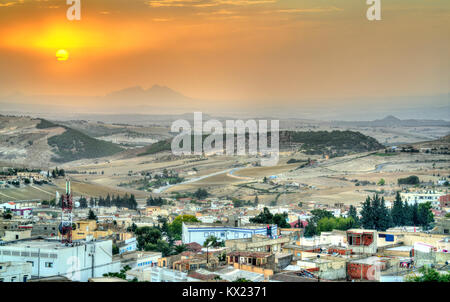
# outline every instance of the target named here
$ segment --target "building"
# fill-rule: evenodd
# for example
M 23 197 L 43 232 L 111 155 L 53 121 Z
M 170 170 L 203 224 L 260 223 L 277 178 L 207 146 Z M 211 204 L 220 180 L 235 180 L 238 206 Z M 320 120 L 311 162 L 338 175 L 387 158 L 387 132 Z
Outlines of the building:
M 378 246 L 377 244 L 378 234 L 376 230 L 355 229 L 351 229 L 346 232 L 347 238 L 348 248 L 352 250 L 352 253 L 361 254 L 376 254 Z
M 439 199 L 440 207 L 443 208 L 449 208 L 450 206 L 450 194 L 445 194 L 447 195 L 440 196 Z
M 94 220 L 81 220 L 75 222 L 76 226 L 76 229 L 72 231 L 72 239 L 75 240 L 81 240 L 85 239 L 89 236 L 91 236 L 96 239 L 107 237 L 112 235 L 114 233 L 110 230 L 99 230 L 98 227 L 97 222 Z
M 56 276 L 65 276 L 74 281 L 80 281 L 85 282 L 92 277 L 101 277 L 104 273 L 115 272 L 119 272 L 120 268 L 120 262 L 112 262 L 112 240 L 98 241 L 82 242 L 67 246 L 58 241 L 52 240 L 29 240 L 7 243 L 0 246 L 0 262 L 24 262 L 32 264 L 32 277 L 36 278 Z
M 137 241 L 135 237 L 134 237 L 124 241 L 122 245 L 121 243 L 119 246 L 119 254 L 122 254 L 128 252 L 132 252 L 137 250 Z
M 194 278 L 188 277 L 188 273 L 171 269 L 164 267 L 150 266 L 152 267 L 141 268 L 137 268 L 126 272 L 126 276 L 127 280 L 131 280 L 135 278 L 139 281 L 158 282 L 188 282 L 199 281 Z
M 182 230 L 182 240 L 184 244 L 196 242 L 202 245 L 209 236 L 214 236 L 223 241 L 233 239 L 246 238 L 250 238 L 255 235 L 274 236 L 277 234 L 277 225 L 272 225 L 250 224 L 242 226 L 235 226 L 219 224 L 213 224 L 191 223 L 187 224 L 183 223 Z
M 428 191 L 423 193 L 419 192 L 404 193 L 404 192 L 400 193 L 400 194 L 402 201 L 406 202 L 410 205 L 415 205 L 413 204 L 417 202 L 418 204 L 428 202 L 430 202 L 434 208 L 435 207 L 440 206 L 440 197 L 445 194 L 441 193 L 432 191 Z
M 388 257 L 381 257 L 374 256 L 366 258 L 349 261 L 347 264 L 347 274 L 349 279 L 356 280 L 361 280 L 380 281 L 380 273 L 392 267 L 398 267 L 399 263 L 399 259 Z
M 139 252 L 132 252 L 126 253 L 119 255 L 114 256 L 114 260 L 120 260 L 121 266 L 122 267 L 128 266 L 132 269 L 139 268 L 144 268 L 153 266 L 157 266 L 159 259 L 163 257 L 161 252 L 156 252 L 150 251 L 152 252 L 137 251 Z
M 225 247 L 229 248 L 233 251 L 239 250 L 242 251 L 253 251 L 258 252 L 256 251 L 269 252 L 279 252 L 282 250 L 282 246 L 290 242 L 290 236 L 285 237 L 281 237 L 272 239 L 264 235 L 255 235 L 249 238 L 233 239 L 225 241 Z
M 3 237 L 0 237 L 1 240 L 6 242 L 11 241 L 27 239 L 31 237 L 31 229 L 22 229 L 24 230 L 18 229 L 20 230 L 8 230 L 4 231 L 4 233 Z
M 0 261 L 0 282 L 27 282 L 27 280 L 31 278 L 32 268 L 31 263 L 23 262 L 4 262 Z

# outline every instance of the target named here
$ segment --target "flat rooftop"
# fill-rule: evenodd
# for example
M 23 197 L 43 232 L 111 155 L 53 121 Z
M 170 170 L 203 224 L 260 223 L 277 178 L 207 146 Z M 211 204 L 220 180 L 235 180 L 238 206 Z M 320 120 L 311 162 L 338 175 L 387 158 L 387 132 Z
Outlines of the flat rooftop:
M 268 225 L 264 224 L 248 224 L 239 226 L 235 226 L 231 224 L 224 224 L 204 223 L 185 223 L 185 226 L 191 228 L 225 228 L 244 229 L 257 229 L 264 228 Z
M 30 248 L 50 249 L 57 250 L 71 248 L 71 246 L 66 246 L 63 244 L 58 240 L 52 240 L 37 239 L 33 240 L 24 240 L 7 242 L 3 243 L 0 247 L 0 249 L 17 248 L 23 248 L 21 249 Z M 75 245 L 82 245 L 86 244 L 86 242 L 76 242 Z M 101 242 L 97 240 L 93 242 Z
M 388 251 L 399 251 L 408 252 L 412 250 L 413 248 L 413 246 L 398 246 L 400 247 L 396 247 L 385 249 Z

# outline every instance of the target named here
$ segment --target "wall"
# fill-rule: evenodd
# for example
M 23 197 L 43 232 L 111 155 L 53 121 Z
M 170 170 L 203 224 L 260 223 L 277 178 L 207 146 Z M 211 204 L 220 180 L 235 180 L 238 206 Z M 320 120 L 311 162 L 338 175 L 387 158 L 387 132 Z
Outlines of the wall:
M 112 240 L 106 241 L 100 241 L 90 242 L 83 245 L 71 247 L 60 247 L 60 249 L 55 249 L 52 244 L 45 248 L 40 248 L 31 244 L 29 248 L 10 245 L 5 245 L 0 247 L 1 256 L 0 261 L 7 261 L 32 262 L 32 276 L 46 277 L 50 276 L 63 275 L 74 281 L 81 281 L 86 282 L 91 277 L 102 277 L 104 273 L 117 272 L 120 270 L 120 262 L 112 263 Z M 93 258 L 90 254 L 94 254 Z M 94 265 L 94 270 L 91 269 Z

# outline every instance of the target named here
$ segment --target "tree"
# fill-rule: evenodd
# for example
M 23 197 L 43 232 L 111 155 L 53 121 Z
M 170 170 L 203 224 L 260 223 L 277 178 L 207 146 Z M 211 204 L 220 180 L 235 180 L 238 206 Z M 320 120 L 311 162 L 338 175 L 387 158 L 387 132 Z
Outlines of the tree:
M 88 220 L 97 220 L 97 217 L 91 208 L 89 211 L 88 218 Z
M 254 202 L 254 206 L 257 207 L 259 203 L 259 199 L 257 194 L 256 194 Z
M 381 198 L 381 203 L 378 211 L 377 224 L 377 228 L 375 229 L 379 230 L 384 231 L 389 228 L 393 225 L 392 219 L 390 211 L 386 208 L 384 197 Z
M 207 247 L 208 245 L 213 247 L 217 247 L 221 245 L 221 244 L 218 238 L 213 235 L 210 235 L 204 242 L 204 247 Z
M 379 231 L 384 231 L 390 227 L 391 227 L 392 223 L 391 213 L 390 212 L 385 205 L 384 197 L 380 198 L 376 193 L 372 198 L 372 199 L 368 196 L 366 200 L 363 204 L 363 207 L 361 213 L 362 217 L 361 220 L 362 226 L 366 229 L 375 229 Z
M 450 282 L 450 271 L 447 272 L 449 273 L 444 274 L 440 274 L 439 272 L 432 268 L 423 267 L 418 270 L 422 274 L 419 276 L 411 276 L 406 278 L 406 281 L 411 282 Z
M 87 208 L 88 206 L 87 199 L 85 197 L 81 197 L 79 201 L 80 205 L 80 208 Z
M 191 222 L 200 222 L 195 216 L 191 215 L 178 215 L 170 225 L 169 223 L 169 232 L 174 239 L 177 240 L 181 240 L 182 228 L 182 223 Z
M 420 181 L 418 177 L 413 175 L 406 178 L 399 178 L 398 181 L 398 185 L 415 185 L 420 183 Z
M 348 216 L 352 218 L 354 222 L 354 223 L 353 227 L 358 228 L 360 226 L 360 222 L 359 217 L 358 217 L 356 208 L 352 205 L 350 207 Z
M 273 215 L 272 215 L 267 207 L 264 207 L 262 212 L 256 216 L 248 220 L 252 223 L 268 224 L 272 223 L 273 217 Z
M 362 205 L 361 216 L 361 225 L 366 229 L 375 229 L 374 212 L 371 203 L 371 198 L 368 196 L 365 201 Z
M 8 209 L 3 213 L 3 218 L 6 219 L 12 219 L 12 216 L 11 211 L 12 210 Z
M 239 278 L 233 281 L 234 282 L 252 282 L 250 280 L 243 278 Z
M 207 197 L 208 197 L 209 193 L 204 189 L 200 188 L 194 193 L 194 197 L 196 197 L 198 199 L 203 199 Z
M 425 230 L 429 229 L 430 225 L 430 224 L 434 222 L 434 216 L 431 210 L 431 205 L 430 201 L 425 203 L 421 203 L 418 207 L 418 224 L 422 226 Z
M 112 254 L 115 255 L 116 255 L 120 253 L 119 248 L 116 244 L 113 244 L 112 249 Z
M 404 206 L 400 196 L 400 192 L 396 192 L 396 197 L 394 201 L 393 206 L 391 210 L 391 214 L 394 227 L 395 226 L 404 226 L 407 219 Z
M 139 250 L 156 250 L 156 245 L 159 239 L 161 239 L 162 235 L 161 231 L 158 228 L 154 227 L 141 227 L 136 229 L 135 233 L 137 236 L 137 246 Z
M 312 237 L 319 234 L 318 231 L 318 230 L 315 224 L 312 220 L 313 219 L 308 219 L 307 221 L 308 223 L 305 228 L 304 235 L 306 237 Z
M 183 244 L 177 246 L 175 246 L 175 250 L 176 254 L 179 254 L 187 250 L 187 246 Z
M 382 177 L 378 182 L 379 187 L 380 186 L 384 186 L 385 185 L 385 181 Z

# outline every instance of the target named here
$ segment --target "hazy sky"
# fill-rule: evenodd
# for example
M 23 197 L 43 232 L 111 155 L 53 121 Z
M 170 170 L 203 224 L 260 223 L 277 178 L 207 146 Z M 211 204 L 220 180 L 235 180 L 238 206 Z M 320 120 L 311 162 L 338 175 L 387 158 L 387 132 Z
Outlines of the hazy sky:
M 132 86 L 140 85 L 146 88 L 156 84 L 165 85 L 190 97 L 211 100 L 287 100 L 299 102 L 305 99 L 430 95 L 450 92 L 450 0 L 382 0 L 382 21 L 369 22 L 366 18 L 367 5 L 365 0 L 82 0 L 81 21 L 67 21 L 65 0 L 0 0 L 0 96 L 18 92 L 29 94 L 99 95 Z M 57 61 L 55 55 L 58 49 L 66 49 L 70 56 L 68 61 Z

